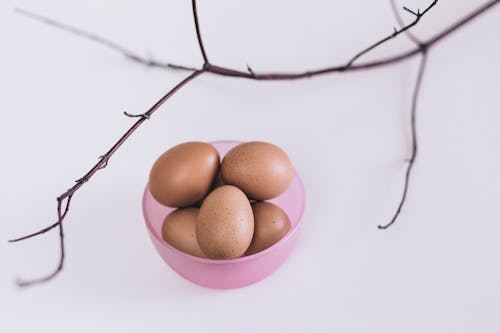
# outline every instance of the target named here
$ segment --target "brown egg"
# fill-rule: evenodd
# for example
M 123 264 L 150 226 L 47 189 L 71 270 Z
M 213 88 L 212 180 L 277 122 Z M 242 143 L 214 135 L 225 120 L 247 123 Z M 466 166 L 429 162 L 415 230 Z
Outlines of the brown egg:
M 199 208 L 182 208 L 174 211 L 165 218 L 162 228 L 162 238 L 168 243 L 179 250 L 191 255 L 199 257 L 206 258 L 206 255 L 201 250 L 198 244 L 196 236 L 196 229 L 197 217 L 199 212 Z
M 237 258 L 244 254 L 248 247 L 252 239 L 254 228 L 254 222 L 251 205 L 243 192 L 234 186 L 224 185 L 216 189 L 207 196 L 202 205 L 199 212 L 196 229 L 196 233 L 199 245 L 201 249 L 209 258 L 216 259 L 228 259 Z
M 217 174 L 213 184 L 212 185 L 211 189 L 213 190 L 224 185 L 225 185 L 224 181 L 223 181 L 220 168 Z
M 251 255 L 266 249 L 275 244 L 287 234 L 291 227 L 291 224 L 288 215 L 277 205 L 267 202 L 257 202 L 252 204 L 252 209 L 254 216 L 254 235 L 251 243 L 245 254 L 246 255 Z
M 259 200 L 265 200 L 273 198 L 284 192 L 289 185 L 294 175 L 294 171 L 291 163 L 286 153 L 278 147 L 272 144 L 264 142 L 249 142 L 238 145 L 228 152 L 222 161 L 221 170 L 223 181 L 227 184 L 236 186 L 242 190 L 249 198 Z
M 209 191 L 204 198 L 203 198 L 192 206 L 199 208 L 200 208 L 205 198 L 215 189 L 224 185 L 223 181 L 221 177 L 220 168 L 211 186 Z
M 201 142 L 188 142 L 177 145 L 161 155 L 154 164 L 151 170 L 149 178 L 149 188 L 154 198 L 159 202 L 167 206 L 174 207 L 185 207 L 194 204 L 203 198 L 208 192 L 218 171 L 220 158 L 216 149 L 209 144 Z

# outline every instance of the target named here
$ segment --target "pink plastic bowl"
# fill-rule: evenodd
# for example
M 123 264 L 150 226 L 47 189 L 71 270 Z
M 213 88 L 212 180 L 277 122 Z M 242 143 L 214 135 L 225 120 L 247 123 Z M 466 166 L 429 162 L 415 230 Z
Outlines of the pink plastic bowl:
M 286 211 L 290 219 L 292 226 L 289 232 L 278 242 L 269 248 L 253 255 L 229 260 L 216 260 L 199 258 L 180 251 L 170 245 L 162 239 L 161 232 L 163 220 L 174 208 L 167 207 L 157 202 L 152 196 L 147 185 L 143 197 L 143 213 L 148 231 L 154 245 L 160 255 L 169 266 L 180 275 L 197 284 L 207 287 L 219 289 L 239 288 L 261 280 L 276 270 L 286 259 L 290 254 L 295 245 L 299 232 L 305 205 L 305 191 L 301 180 L 296 173 L 288 190 L 278 197 L 270 201 L 276 204 Z M 240 143 L 236 141 L 219 141 L 210 143 L 219 151 L 221 158 L 233 147 Z

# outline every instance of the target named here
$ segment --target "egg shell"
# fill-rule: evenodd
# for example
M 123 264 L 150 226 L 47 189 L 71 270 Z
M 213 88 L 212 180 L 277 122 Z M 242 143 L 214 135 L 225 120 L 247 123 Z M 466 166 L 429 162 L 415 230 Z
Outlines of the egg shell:
M 228 259 L 237 258 L 243 255 L 249 246 L 253 236 L 254 226 L 254 220 L 251 206 L 245 194 L 239 189 L 230 185 L 224 185 L 216 189 L 209 194 L 203 202 L 199 212 L 197 221 L 196 232 L 198 243 L 201 249 L 209 258 L 216 259 Z
M 254 217 L 254 235 L 251 243 L 245 254 L 246 255 L 251 255 L 266 249 L 275 244 L 286 235 L 291 228 L 291 224 L 288 216 L 285 211 L 275 204 L 267 202 L 256 202 L 251 205 Z
M 221 172 L 223 181 L 227 184 L 233 185 L 241 189 L 249 198 L 259 200 L 267 200 L 275 197 L 284 192 L 290 184 L 294 174 L 293 167 L 287 154 L 280 148 L 270 143 L 264 142 L 248 142 L 239 145 L 230 150 L 225 156 L 221 165 Z
M 186 207 L 194 204 L 203 198 L 209 191 L 219 168 L 220 157 L 216 149 L 208 143 L 200 142 L 187 142 L 178 145 L 168 150 L 159 157 L 154 164 L 151 170 L 149 178 L 149 186 L 151 193 L 156 200 L 162 204 L 171 207 Z
M 226 185 L 223 180 L 220 168 L 217 174 L 213 184 L 211 188 L 213 190 L 224 185 Z
M 198 244 L 196 236 L 196 229 L 197 217 L 199 212 L 199 208 L 181 208 L 170 213 L 164 220 L 162 228 L 162 238 L 168 243 L 179 250 L 191 255 L 204 258 L 208 258 L 201 250 Z
M 207 195 L 217 188 L 223 186 L 224 184 L 221 176 L 220 169 L 219 167 L 219 170 L 210 188 L 210 189 L 204 198 L 203 198 L 192 206 L 199 208 L 200 208 L 203 202 Z

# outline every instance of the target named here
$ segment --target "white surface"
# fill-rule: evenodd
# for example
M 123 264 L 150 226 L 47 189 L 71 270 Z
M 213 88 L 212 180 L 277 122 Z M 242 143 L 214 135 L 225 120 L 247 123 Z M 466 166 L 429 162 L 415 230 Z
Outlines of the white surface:
M 55 197 L 82 175 L 133 122 L 121 112 L 141 113 L 187 74 L 143 68 L 104 48 L 12 13 L 15 5 L 97 32 L 140 52 L 150 51 L 156 58 L 194 66 L 201 63 L 188 1 L 6 1 L 0 3 L 2 131 L 0 260 L 0 332 L 344 332 L 500 332 L 500 214 L 498 200 L 500 196 L 500 45 L 498 41 L 500 6 L 441 43 L 431 51 L 418 114 L 420 150 L 406 206 L 398 223 L 385 233 L 375 227 L 389 220 L 399 199 L 409 145 L 409 105 L 418 59 L 379 69 L 292 82 L 257 82 L 204 75 L 184 88 L 130 139 L 103 170 L 75 196 L 66 225 L 67 257 L 65 271 L 52 283 L 22 291 L 13 285 L 14 277 L 38 277 L 54 267 L 58 254 L 56 232 L 12 246 L 4 240 L 41 228 L 55 220 Z M 305 182 L 308 198 L 303 231 L 295 252 L 280 270 L 261 283 L 238 290 L 218 291 L 201 288 L 179 277 L 162 262 L 149 240 L 142 221 L 140 199 L 150 165 L 161 151 L 184 140 L 267 139 L 285 148 Z M 213 63 L 244 69 L 248 63 L 256 70 L 299 70 L 341 63 L 361 48 L 392 30 L 394 23 L 388 1 L 245 1 L 199 1 L 200 20 L 208 54 Z M 431 36 L 483 1 L 441 1 L 416 29 L 419 36 Z M 398 52 L 411 46 L 403 37 L 369 56 L 373 58 Z M 423 8 L 427 1 L 407 1 L 406 6 Z

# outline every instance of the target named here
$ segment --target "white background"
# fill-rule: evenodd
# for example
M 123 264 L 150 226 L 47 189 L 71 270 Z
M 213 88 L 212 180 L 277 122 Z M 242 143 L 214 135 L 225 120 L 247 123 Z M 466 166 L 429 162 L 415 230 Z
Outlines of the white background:
M 409 107 L 418 58 L 375 70 L 325 76 L 293 82 L 262 82 L 202 75 L 179 92 L 136 132 L 103 170 L 76 194 L 66 224 L 67 258 L 64 272 L 51 283 L 22 291 L 13 285 L 15 277 L 38 277 L 55 267 L 59 249 L 55 232 L 16 245 L 5 240 L 42 228 L 56 220 L 55 198 L 86 172 L 134 120 L 124 117 L 121 112 L 141 113 L 188 73 L 144 68 L 107 49 L 13 13 L 16 5 L 103 35 L 143 54 L 152 54 L 155 58 L 193 66 L 201 64 L 189 1 L 121 1 L 3 0 L 0 5 L 0 103 L 1 115 L 0 332 L 368 332 L 500 332 L 500 151 L 500 5 L 431 49 L 418 112 L 419 151 L 407 203 L 397 224 L 385 233 L 375 227 L 389 220 L 399 200 L 409 147 Z M 303 231 L 292 257 L 274 274 L 258 284 L 236 290 L 219 291 L 202 288 L 176 275 L 157 255 L 145 231 L 140 208 L 141 195 L 151 164 L 161 152 L 185 140 L 269 140 L 287 150 L 305 183 L 308 199 Z M 209 58 L 213 63 L 244 70 L 248 62 L 255 71 L 311 69 L 345 62 L 351 55 L 391 31 L 395 24 L 388 1 L 237 1 L 199 1 L 199 16 Z M 484 1 L 442 1 L 420 23 L 415 33 L 427 39 Z M 403 36 L 363 59 L 367 60 L 395 54 L 412 46 Z M 404 6 L 425 8 L 427 1 L 406 1 Z

